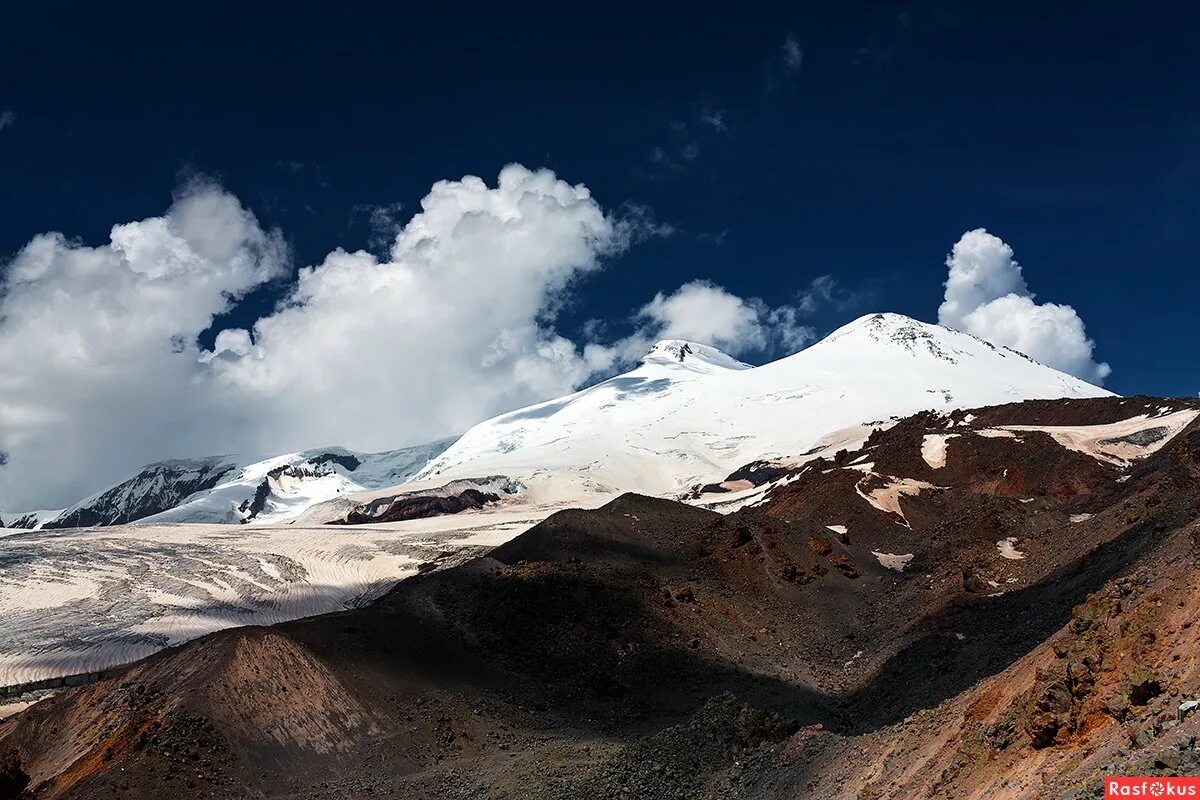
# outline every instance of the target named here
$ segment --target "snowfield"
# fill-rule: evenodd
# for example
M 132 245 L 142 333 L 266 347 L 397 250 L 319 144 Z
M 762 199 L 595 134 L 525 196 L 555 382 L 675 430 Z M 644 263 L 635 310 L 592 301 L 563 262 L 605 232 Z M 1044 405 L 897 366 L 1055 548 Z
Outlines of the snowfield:
M 941 411 L 1039 398 L 1110 396 L 1109 392 L 970 335 L 893 314 L 875 314 L 854 321 L 802 352 L 759 367 L 749 367 L 708 346 L 678 341 L 658 342 L 639 368 L 566 397 L 505 414 L 475 426 L 416 475 L 417 481 L 501 474 L 523 482 L 541 498 L 561 499 L 632 491 L 678 497 L 697 484 L 718 481 L 749 462 L 808 454 L 829 433 L 861 425 L 862 440 L 841 442 L 840 447 L 860 446 L 875 424 L 926 409 Z
M 1036 398 L 1093 397 L 1111 393 L 969 335 L 891 314 L 862 317 L 798 354 L 756 368 L 707 346 L 683 341 L 660 341 L 636 369 L 565 397 L 514 411 L 478 424 L 458 440 L 371 456 L 333 448 L 250 462 L 219 463 L 217 481 L 132 525 L 12 532 L 0 540 L 0 687 L 100 670 L 224 627 L 275 622 L 367 603 L 423 564 L 466 556 L 507 541 L 563 507 L 596 507 L 626 491 L 673 497 L 689 496 L 697 485 L 718 484 L 751 461 L 779 460 L 792 465 L 862 444 L 873 429 L 918 411 L 982 406 Z M 353 526 L 323 525 L 373 498 L 437 490 L 453 481 L 508 480 L 516 492 L 479 511 L 394 523 Z M 117 516 L 171 499 L 171 486 L 150 469 L 77 505 Z M 762 501 L 767 489 L 730 480 L 727 493 L 703 495 L 692 501 L 723 511 Z M 874 506 L 898 513 L 898 496 L 929 486 L 901 478 L 862 494 Z M 930 442 L 925 454 L 931 465 L 945 456 L 945 441 Z M 909 555 L 880 553 L 881 564 L 903 570 Z M 855 467 L 872 479 L 869 462 Z M 171 468 L 191 476 L 187 464 Z

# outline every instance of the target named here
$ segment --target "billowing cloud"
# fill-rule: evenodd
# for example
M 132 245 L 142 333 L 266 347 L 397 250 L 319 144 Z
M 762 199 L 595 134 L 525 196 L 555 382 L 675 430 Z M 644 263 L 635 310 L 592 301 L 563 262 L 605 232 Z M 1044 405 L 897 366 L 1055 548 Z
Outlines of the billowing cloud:
M 1070 305 L 1036 302 L 1025 281 L 1020 264 L 1014 258 L 1012 248 L 999 238 L 981 228 L 964 233 L 945 260 L 948 270 L 944 300 L 939 309 L 939 323 L 1023 352 L 1043 363 L 1097 384 L 1101 384 L 1111 371 L 1109 365 L 1093 359 L 1094 342 L 1086 335 L 1084 323 Z
M 211 358 L 212 378 L 226 396 L 237 396 L 260 422 L 261 448 L 279 450 L 310 442 L 338 442 L 359 450 L 430 438 L 461 430 L 489 414 L 571 390 L 589 371 L 573 343 L 555 334 L 548 322 L 571 281 L 598 268 L 604 255 L 624 248 L 635 231 L 602 211 L 585 187 L 568 185 L 548 171 L 531 171 L 515 165 L 504 168 L 494 189 L 478 178 L 438 182 L 421 204 L 421 210 L 396 235 L 388 261 L 367 252 L 334 251 L 319 265 L 302 269 L 291 293 L 276 312 L 257 321 L 252 331 L 237 333 L 228 358 Z
M 773 309 L 758 300 L 743 300 L 711 284 L 693 283 L 654 298 L 635 314 L 636 334 L 613 344 L 574 342 L 554 330 L 554 318 L 578 281 L 641 238 L 671 233 L 636 205 L 609 214 L 582 185 L 569 185 L 550 172 L 509 165 L 492 187 L 476 176 L 435 184 L 414 216 L 397 229 L 387 256 L 339 250 L 300 270 L 279 306 L 249 327 L 220 330 L 210 351 L 198 348 L 197 337 L 250 290 L 291 273 L 282 236 L 263 227 L 233 196 L 213 185 L 194 184 L 182 190 L 165 215 L 113 227 L 109 243 L 91 248 L 54 233 L 37 236 L 8 264 L 0 290 L 0 454 L 0 508 L 11 510 L 58 506 L 78 499 L 152 460 L 220 453 L 272 454 L 331 444 L 376 451 L 454 434 L 493 414 L 571 391 L 596 374 L 643 355 L 630 349 L 665 335 L 701 339 L 738 352 L 800 345 L 812 336 L 789 306 Z
M 234 445 L 238 433 L 225 424 L 216 444 L 207 439 L 204 419 L 196 418 L 209 404 L 198 363 L 197 335 L 250 289 L 282 274 L 287 252 L 280 235 L 263 231 L 254 216 L 233 197 L 214 186 L 196 183 L 184 188 L 165 215 L 113 227 L 108 244 L 89 248 L 54 232 L 34 237 L 7 266 L 0 288 L 0 449 L 8 454 L 8 463 L 0 471 L 0 500 L 6 509 L 42 506 L 77 496 L 147 459 Z
M 759 298 L 742 298 L 708 281 L 696 280 L 684 284 L 670 294 L 659 293 L 635 313 L 633 320 L 636 326 L 633 333 L 608 345 L 592 343 L 585 349 L 585 356 L 593 370 L 600 371 L 633 363 L 646 353 L 655 341 L 666 339 L 683 339 L 711 345 L 736 356 L 789 354 L 804 348 L 816 338 L 816 330 L 800 321 L 804 310 L 788 305 L 772 307 Z
M 797 310 L 789 306 L 771 308 L 757 298 L 744 299 L 708 281 L 691 281 L 669 295 L 658 294 L 639 311 L 638 317 L 648 322 L 647 331 L 657 338 L 686 339 L 708 344 L 735 354 L 779 348 L 794 352 L 808 343 L 816 336 L 813 330 L 797 321 Z

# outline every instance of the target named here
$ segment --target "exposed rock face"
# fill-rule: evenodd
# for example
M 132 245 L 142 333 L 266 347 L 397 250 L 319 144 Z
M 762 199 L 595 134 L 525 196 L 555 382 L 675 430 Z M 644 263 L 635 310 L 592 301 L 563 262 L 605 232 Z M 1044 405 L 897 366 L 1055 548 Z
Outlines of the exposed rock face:
M 311 459 L 311 462 L 317 465 L 331 463 L 335 463 L 350 471 L 356 470 L 363 463 L 360 459 L 352 454 L 330 453 L 325 453 Z
M 258 629 L 227 630 L 153 657 L 108 680 L 61 694 L 0 725 L 0 751 L 14 750 L 40 798 L 343 796 L 589 798 L 812 798 L 1096 797 L 1101 774 L 1200 771 L 1200 714 L 1184 715 L 1177 707 L 1200 694 L 1200 570 L 1200 424 L 1195 422 L 1145 459 L 1124 467 L 1063 446 L 1045 432 L 993 435 L 998 426 L 1119 422 L 1169 402 L 1112 399 L 1014 405 L 906 419 L 873 435 L 862 450 L 807 463 L 770 491 L 764 504 L 724 516 L 670 501 L 626 495 L 595 511 L 563 511 L 475 562 L 409 579 L 370 607 Z M 943 465 L 934 467 L 922 456 L 923 437 L 949 432 Z M 384 498 L 382 514 L 402 514 L 435 497 Z M 877 554 L 906 559 L 902 570 L 887 567 Z M 485 502 L 462 491 L 435 499 Z M 1020 559 L 1005 557 L 999 541 L 1019 547 Z
M 254 496 L 242 502 L 238 507 L 242 522 L 249 522 L 255 519 L 266 509 L 273 492 L 273 486 L 285 477 L 301 481 L 333 474 L 333 469 L 327 465 L 336 464 L 349 471 L 357 469 L 361 464 L 358 458 L 350 454 L 324 453 L 318 456 L 297 464 L 285 464 L 269 470 L 256 486 Z
M 466 510 L 482 508 L 485 504 L 497 502 L 501 499 L 497 494 L 469 488 L 456 494 L 448 495 L 419 495 L 390 498 L 367 505 L 363 510 L 350 512 L 344 519 L 328 523 L 350 525 L 410 520 L 445 514 L 455 514 Z
M 113 487 L 45 524 L 45 528 L 58 528 L 114 525 L 135 521 L 172 508 L 191 495 L 214 487 L 225 477 L 238 469 L 238 465 L 219 457 L 207 459 L 196 459 L 165 461 L 149 465 L 135 476 Z

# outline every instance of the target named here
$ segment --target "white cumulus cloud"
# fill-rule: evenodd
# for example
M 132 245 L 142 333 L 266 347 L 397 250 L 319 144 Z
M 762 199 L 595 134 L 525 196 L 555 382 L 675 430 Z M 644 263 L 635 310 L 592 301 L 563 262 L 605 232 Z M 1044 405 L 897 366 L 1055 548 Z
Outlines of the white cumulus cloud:
M 771 308 L 758 299 L 743 300 L 712 284 L 697 281 L 656 297 L 633 315 L 637 333 L 611 344 L 572 341 L 555 330 L 554 319 L 578 282 L 640 238 L 671 233 L 639 206 L 608 214 L 582 185 L 570 185 L 549 172 L 510 164 L 491 187 L 477 176 L 436 183 L 411 218 L 399 225 L 386 257 L 338 249 L 298 272 L 279 305 L 248 328 L 220 329 L 210 351 L 197 346 L 197 337 L 253 288 L 291 274 L 281 234 L 265 230 L 234 196 L 209 183 L 187 186 L 163 216 L 115 226 L 107 243 L 91 248 L 55 233 L 37 236 L 7 264 L 0 291 L 0 509 L 13 510 L 64 505 L 114 481 L 152 460 L 222 453 L 268 455 L 330 444 L 377 451 L 454 434 L 491 415 L 571 391 L 598 374 L 642 356 L 653 338 L 688 337 L 740 352 L 801 346 L 813 336 L 790 306 Z
M 151 458 L 211 448 L 200 415 L 209 405 L 197 361 L 196 336 L 250 289 L 282 274 L 287 252 L 280 235 L 263 231 L 254 216 L 233 197 L 214 186 L 196 183 L 184 188 L 165 215 L 113 227 L 107 244 L 89 248 L 54 232 L 35 237 L 9 262 L 0 286 L 0 449 L 8 458 L 0 473 L 0 500 L 7 509 L 51 505 L 98 487 L 96 482 Z M 236 443 L 220 435 L 218 448 Z
M 800 321 L 804 311 L 790 305 L 770 306 L 759 298 L 743 298 L 709 281 L 695 280 L 684 284 L 670 294 L 658 293 L 634 314 L 635 329 L 633 333 L 609 345 L 594 343 L 585 348 L 584 355 L 593 370 L 601 371 L 616 366 L 626 366 L 640 359 L 656 341 L 666 339 L 684 339 L 714 346 L 732 355 L 794 353 L 816 339 L 816 330 Z
M 556 334 L 548 322 L 571 281 L 599 268 L 603 255 L 622 249 L 634 233 L 626 224 L 605 214 L 585 187 L 568 185 L 548 171 L 532 171 L 515 165 L 504 168 L 494 189 L 478 178 L 438 182 L 421 204 L 421 209 L 397 234 L 387 261 L 367 252 L 334 251 L 319 265 L 302 269 L 290 294 L 274 313 L 256 321 L 252 331 L 224 332 L 216 344 L 228 357 L 211 359 L 212 377 L 225 396 L 237 397 L 260 423 L 260 449 L 277 450 L 315 442 L 337 442 L 359 450 L 428 439 L 461 430 L 489 414 L 569 391 L 591 371 L 573 343 Z
M 816 337 L 813 328 L 798 323 L 796 309 L 790 306 L 771 308 L 757 298 L 744 299 L 711 282 L 691 281 L 669 295 L 659 293 L 639 311 L 638 316 L 649 323 L 646 330 L 661 339 L 687 339 L 709 344 L 735 354 L 775 349 L 798 350 Z
M 998 237 L 981 228 L 963 234 L 946 259 L 949 272 L 945 287 L 944 301 L 939 308 L 939 323 L 1020 351 L 1048 365 L 1100 385 L 1111 372 L 1109 364 L 1093 359 L 1094 343 L 1087 335 L 1083 321 L 1072 306 L 1052 303 L 1037 303 L 1028 288 L 1019 263 L 1015 260 L 1012 248 Z

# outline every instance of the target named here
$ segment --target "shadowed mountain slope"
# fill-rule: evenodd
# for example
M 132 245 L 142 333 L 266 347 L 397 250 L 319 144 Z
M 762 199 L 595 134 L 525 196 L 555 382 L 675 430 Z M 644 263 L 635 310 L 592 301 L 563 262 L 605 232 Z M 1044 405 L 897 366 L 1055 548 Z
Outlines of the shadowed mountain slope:
M 665 798 L 1088 796 L 1101 770 L 1195 763 L 1196 714 L 1173 724 L 1176 704 L 1200 691 L 1196 635 L 1187 610 L 1196 599 L 1197 523 L 1200 516 L 1200 404 L 1184 400 L 1097 398 L 916 415 L 872 434 L 861 448 L 774 473 L 764 502 L 725 516 L 666 500 L 627 494 L 595 511 L 562 511 L 481 559 L 407 580 L 369 607 L 267 627 L 223 631 L 138 663 L 112 678 L 53 697 L 0 724 L 0 760 L 29 778 L 34 797 L 332 797 Z

